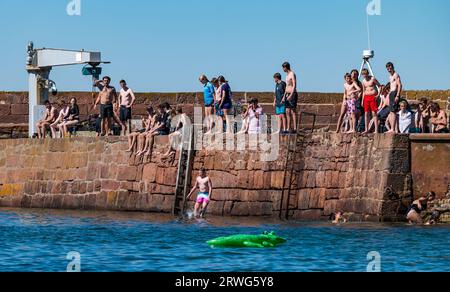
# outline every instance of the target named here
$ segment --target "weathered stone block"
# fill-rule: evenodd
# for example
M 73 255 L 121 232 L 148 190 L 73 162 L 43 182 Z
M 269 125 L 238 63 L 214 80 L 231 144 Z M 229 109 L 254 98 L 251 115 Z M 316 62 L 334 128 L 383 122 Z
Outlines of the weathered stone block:
M 298 191 L 298 209 L 303 210 L 305 210 L 309 208 L 310 202 L 310 193 L 313 191 L 310 189 L 302 189 Z
M 133 181 L 136 179 L 137 173 L 137 168 L 134 166 L 125 166 L 127 167 L 122 166 L 118 168 L 117 180 L 122 181 Z

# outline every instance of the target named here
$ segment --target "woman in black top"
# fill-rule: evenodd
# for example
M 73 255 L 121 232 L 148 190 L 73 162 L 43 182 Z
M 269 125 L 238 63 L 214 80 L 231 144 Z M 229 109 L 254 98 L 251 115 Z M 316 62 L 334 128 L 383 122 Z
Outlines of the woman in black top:
M 65 137 L 66 137 L 68 133 L 68 128 L 76 126 L 80 122 L 79 113 L 80 115 L 79 109 L 76 98 L 72 98 L 70 104 L 69 112 L 68 113 L 64 119 L 64 120 L 59 126 L 59 128 L 64 138 Z

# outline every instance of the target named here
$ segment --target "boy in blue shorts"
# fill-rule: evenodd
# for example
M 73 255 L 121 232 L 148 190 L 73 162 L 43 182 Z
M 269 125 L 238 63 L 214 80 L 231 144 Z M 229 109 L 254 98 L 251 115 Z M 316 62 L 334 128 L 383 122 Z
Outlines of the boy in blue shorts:
M 278 123 L 279 127 L 278 131 L 273 134 L 277 134 L 282 133 L 282 134 L 286 133 L 286 106 L 284 101 L 283 101 L 285 94 L 286 88 L 286 84 L 282 79 L 282 77 L 280 73 L 276 73 L 274 76 L 274 80 L 276 84 L 274 102 L 274 107 L 276 111 L 276 114 L 278 118 Z

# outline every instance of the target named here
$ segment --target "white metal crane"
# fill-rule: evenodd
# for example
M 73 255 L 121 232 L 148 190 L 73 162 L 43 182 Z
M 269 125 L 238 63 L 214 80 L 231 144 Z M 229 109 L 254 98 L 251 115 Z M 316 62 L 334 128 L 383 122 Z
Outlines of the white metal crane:
M 82 50 L 77 51 L 75 50 L 53 49 L 49 48 L 35 49 L 32 41 L 28 43 L 28 53 L 26 65 L 26 69 L 28 73 L 29 97 L 29 136 L 32 137 L 35 132 L 35 126 L 37 122 L 42 116 L 45 109 L 43 105 L 48 99 L 48 93 L 51 91 L 55 96 L 57 93 L 56 83 L 49 78 L 52 68 L 57 66 L 80 65 L 88 65 L 93 66 L 82 71 L 86 75 L 92 75 L 97 78 L 101 74 L 101 70 L 98 66 L 103 63 L 110 63 L 101 61 L 101 52 L 90 52 Z

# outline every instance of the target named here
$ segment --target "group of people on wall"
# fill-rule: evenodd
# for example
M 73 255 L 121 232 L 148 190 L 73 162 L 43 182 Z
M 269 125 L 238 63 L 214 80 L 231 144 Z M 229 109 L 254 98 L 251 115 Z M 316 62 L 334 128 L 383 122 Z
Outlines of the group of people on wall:
M 441 109 L 439 103 L 431 102 L 426 98 L 421 99 L 415 113 L 406 99 L 402 98 L 403 88 L 402 80 L 395 68 L 393 63 L 389 62 L 385 65 L 389 76 L 389 82 L 382 84 L 364 68 L 361 72 L 354 70 L 345 74 L 344 92 L 342 104 L 337 125 L 337 133 L 398 133 L 402 134 L 413 133 L 449 133 L 447 112 Z M 240 109 L 243 121 L 241 130 L 237 129 L 232 116 L 237 113 L 230 84 L 224 76 L 210 79 L 202 74 L 199 79 L 203 87 L 204 97 L 204 110 L 206 129 L 206 135 L 215 131 L 231 133 L 257 134 L 261 132 L 261 118 L 264 114 L 263 108 L 255 97 L 251 99 Z M 136 96 L 124 79 L 120 81 L 121 92 L 117 93 L 115 87 L 111 86 L 111 78 L 106 76 L 100 80 L 95 80 L 94 85 L 100 90 L 93 109 L 99 109 L 98 122 L 98 136 L 111 136 L 114 123 L 119 127 L 122 135 L 131 134 L 131 121 L 133 117 L 132 109 L 136 101 Z M 292 70 L 290 62 L 284 62 L 281 67 L 286 75 L 284 81 L 280 72 L 273 75 L 275 86 L 273 105 L 279 127 L 272 132 L 284 135 L 296 133 L 298 128 L 297 119 L 299 96 L 297 74 Z M 72 98 L 69 104 L 61 100 L 58 111 L 48 100 L 45 104 L 45 112 L 43 118 L 36 124 L 37 138 L 45 138 L 49 129 L 52 138 L 65 137 L 69 135 L 76 126 L 80 124 L 80 112 L 76 99 Z
M 427 98 L 421 98 L 417 111 L 413 112 L 410 105 L 406 99 L 402 98 L 403 88 L 403 84 L 400 75 L 396 72 L 393 62 L 386 63 L 387 72 L 389 73 L 389 82 L 385 85 L 380 83 L 374 76 L 371 76 L 368 69 L 361 70 L 362 81 L 360 81 L 360 75 L 357 69 L 345 74 L 344 93 L 342 105 L 337 127 L 337 133 L 343 132 L 350 133 L 361 132 L 365 134 L 372 132 L 377 133 L 383 133 L 381 132 L 400 134 L 419 133 L 449 133 L 447 113 L 441 109 L 439 104 L 434 102 L 429 102 Z

